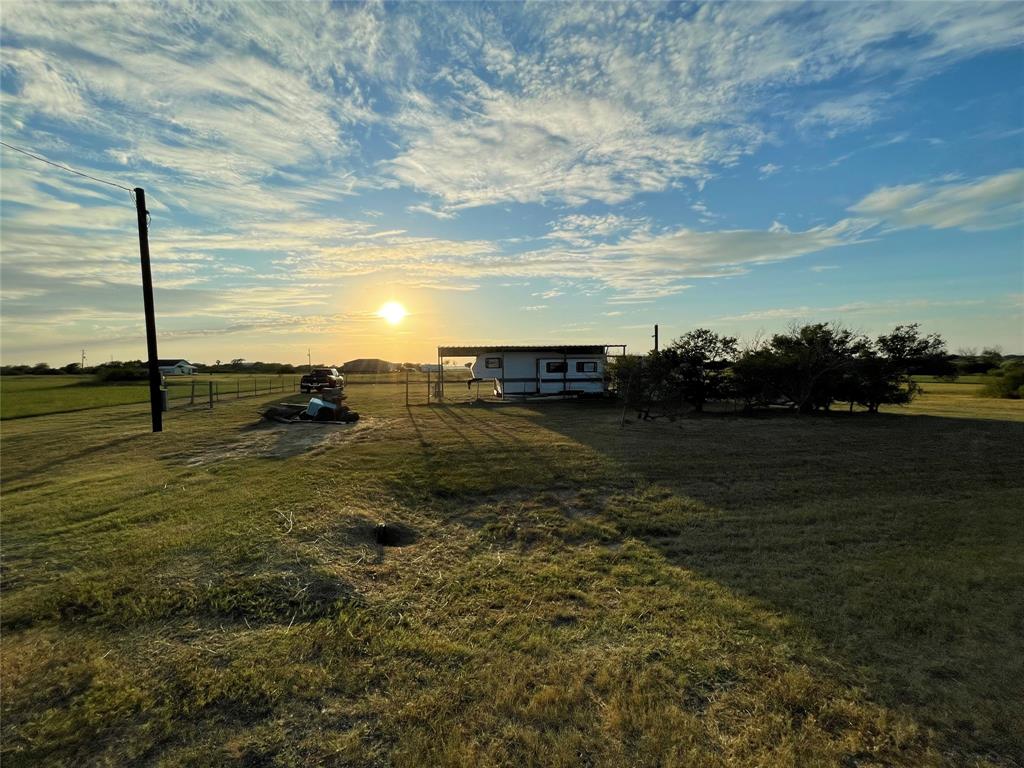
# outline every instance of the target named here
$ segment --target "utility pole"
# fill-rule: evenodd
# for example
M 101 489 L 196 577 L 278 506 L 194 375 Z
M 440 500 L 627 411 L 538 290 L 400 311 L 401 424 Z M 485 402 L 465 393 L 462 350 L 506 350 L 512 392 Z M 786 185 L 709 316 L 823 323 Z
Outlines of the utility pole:
M 312 370 L 311 361 L 311 351 L 308 347 L 307 352 L 308 368 L 308 372 L 312 373 L 311 372 Z
M 86 358 L 86 354 L 85 349 L 81 349 L 81 357 L 80 372 L 84 370 Z
M 653 340 L 654 338 L 654 351 L 657 352 L 659 351 L 659 328 L 657 324 L 655 324 L 654 327 Z
M 154 433 L 162 431 L 162 407 L 155 316 L 148 236 L 148 214 L 145 203 L 145 194 L 143 188 L 135 188 L 134 192 L 137 211 L 144 306 L 147 342 L 149 381 L 152 428 Z

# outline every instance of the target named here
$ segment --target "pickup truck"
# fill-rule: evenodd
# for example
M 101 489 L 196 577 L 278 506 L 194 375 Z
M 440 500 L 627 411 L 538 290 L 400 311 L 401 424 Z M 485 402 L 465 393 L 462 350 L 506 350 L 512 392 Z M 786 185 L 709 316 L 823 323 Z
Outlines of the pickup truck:
M 305 393 L 319 392 L 326 388 L 343 387 L 344 383 L 344 377 L 334 368 L 318 368 L 312 370 L 310 373 L 303 375 L 300 381 L 300 392 Z

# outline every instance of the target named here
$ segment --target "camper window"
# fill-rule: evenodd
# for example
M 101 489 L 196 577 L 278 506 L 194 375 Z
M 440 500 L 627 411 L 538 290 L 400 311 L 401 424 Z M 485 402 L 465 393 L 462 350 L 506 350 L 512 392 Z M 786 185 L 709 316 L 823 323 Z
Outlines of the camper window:
M 566 362 L 562 361 L 552 361 L 546 363 L 546 373 L 565 373 L 567 370 Z
M 580 361 L 576 363 L 576 373 L 595 373 L 597 370 L 597 365 L 596 361 Z
M 498 369 L 502 367 L 502 358 L 498 357 L 489 357 L 485 359 L 485 367 L 488 369 Z

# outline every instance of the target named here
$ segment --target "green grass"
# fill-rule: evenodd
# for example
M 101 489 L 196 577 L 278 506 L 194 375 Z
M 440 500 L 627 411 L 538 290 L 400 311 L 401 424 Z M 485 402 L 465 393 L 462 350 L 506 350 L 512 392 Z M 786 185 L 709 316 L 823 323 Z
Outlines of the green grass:
M 14 419 L 53 413 L 62 413 L 136 403 L 149 403 L 149 391 L 147 382 L 99 383 L 91 376 L 60 375 L 46 376 L 25 375 L 0 377 L 0 419 Z M 251 396 L 255 385 L 258 392 L 267 393 L 269 388 L 292 391 L 299 376 L 287 375 L 270 375 L 262 376 L 219 374 L 213 376 L 167 377 L 170 404 L 180 404 L 186 399 L 190 399 L 194 380 L 197 401 L 208 397 L 208 384 L 213 381 L 222 399 L 239 396 Z
M 913 376 L 914 380 L 920 383 L 939 383 L 944 384 L 948 383 L 967 384 L 976 384 L 981 385 L 987 383 L 989 377 L 985 374 L 963 374 L 952 380 L 944 377 L 921 375 Z
M 147 382 L 104 383 L 96 382 L 93 376 L 57 375 L 46 376 L 25 375 L 0 377 L 0 419 L 15 419 L 54 413 L 63 413 L 137 403 L 149 403 L 149 391 Z M 192 399 L 193 385 L 197 403 L 208 403 L 210 382 L 215 387 L 215 397 L 220 401 L 278 392 L 296 392 L 300 374 L 264 375 L 220 373 L 212 375 L 197 375 L 193 377 L 166 377 L 170 407 L 183 405 Z M 400 385 L 404 393 L 406 375 L 402 373 L 386 374 L 350 374 L 345 378 L 351 386 L 389 384 Z M 426 374 L 415 372 L 409 375 L 412 402 L 426 402 Z M 445 373 L 446 380 L 454 385 L 464 382 L 469 374 L 457 371 Z M 464 396 L 466 391 L 463 383 L 462 388 L 453 393 L 457 396 Z
M 621 409 L 600 404 L 405 406 L 402 384 L 353 386 L 349 402 L 365 416 L 355 427 L 261 427 L 254 408 L 280 396 L 222 403 L 211 411 L 173 410 L 161 435 L 147 434 L 145 407 L 121 406 L 3 423 L 2 757 L 5 765 L 401 765 L 1014 766 L 1024 752 L 1024 536 L 1019 502 L 1024 485 L 1024 410 L 1021 403 L 932 391 L 908 409 L 882 414 L 719 416 L 620 426 Z M 379 519 L 410 525 L 418 538 L 407 547 L 379 549 L 370 532 Z

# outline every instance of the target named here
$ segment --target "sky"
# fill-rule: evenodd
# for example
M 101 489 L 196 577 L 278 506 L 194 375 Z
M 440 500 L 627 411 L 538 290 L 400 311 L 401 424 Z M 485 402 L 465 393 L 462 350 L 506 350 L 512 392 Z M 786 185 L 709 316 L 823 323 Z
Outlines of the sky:
M 656 322 L 663 342 L 702 326 L 749 341 L 802 321 L 833 321 L 872 335 L 910 321 L 945 337 L 951 350 L 996 346 L 1024 354 L 1024 3 L 633 4 L 593 3 L 324 4 L 318 3 L 30 3 L 7 0 L 0 7 L 0 128 L 4 141 L 117 184 L 147 190 L 160 356 L 203 362 L 232 359 L 337 362 L 360 357 L 425 362 L 440 343 L 609 343 L 646 351 Z M 146 356 L 135 211 L 126 191 L 61 171 L 3 147 L 0 157 L 0 349 L 4 364 L 88 362 Z M 400 301 L 409 314 L 394 326 L 376 314 L 386 301 Z

